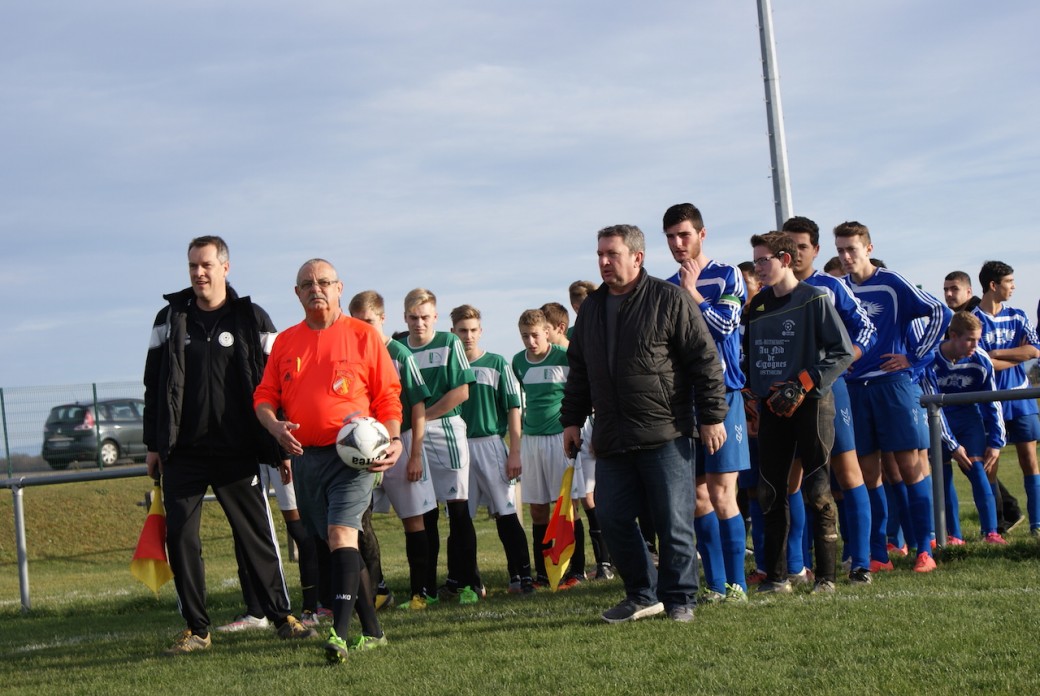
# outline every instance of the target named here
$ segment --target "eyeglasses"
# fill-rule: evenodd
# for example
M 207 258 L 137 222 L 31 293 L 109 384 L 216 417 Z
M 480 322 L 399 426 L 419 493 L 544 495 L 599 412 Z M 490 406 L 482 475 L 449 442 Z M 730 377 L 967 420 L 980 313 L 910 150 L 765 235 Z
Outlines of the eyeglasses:
M 324 290 L 334 284 L 340 282 L 335 279 L 332 280 L 323 278 L 316 281 L 304 281 L 299 284 L 299 288 L 303 290 L 310 290 L 317 286 Z
M 782 260 L 780 255 L 772 255 L 758 258 L 753 260 L 754 265 L 758 267 L 764 267 L 769 261 L 773 259 Z

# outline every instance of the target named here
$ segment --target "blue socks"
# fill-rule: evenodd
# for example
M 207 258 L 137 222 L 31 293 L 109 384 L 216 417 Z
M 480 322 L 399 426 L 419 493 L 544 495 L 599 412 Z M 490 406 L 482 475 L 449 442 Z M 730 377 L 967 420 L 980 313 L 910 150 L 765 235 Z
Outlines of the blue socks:
M 885 564 L 890 561 L 887 549 L 887 537 L 888 505 L 883 485 L 878 487 L 867 490 L 870 507 L 870 522 L 869 545 L 871 559 Z
M 789 574 L 800 573 L 802 569 L 806 567 L 804 553 L 804 538 L 806 522 L 806 514 L 803 495 L 800 490 L 788 495 L 790 524 L 789 528 L 787 550 L 787 566 Z
M 725 562 L 723 557 L 718 517 L 715 512 L 711 511 L 705 515 L 694 518 L 694 526 L 696 537 L 696 546 L 701 558 L 707 588 L 721 594 L 725 594 L 726 575 Z
M 988 480 L 982 461 L 972 462 L 972 467 L 967 474 L 972 487 L 974 501 L 979 515 L 981 536 L 997 531 L 997 522 L 995 500 L 992 486 Z
M 931 495 L 930 496 L 931 482 L 929 475 L 916 484 L 905 485 L 909 506 L 909 513 L 914 537 L 916 541 L 918 554 L 925 552 L 931 555 L 931 549 L 930 540 L 933 521 Z
M 719 519 L 718 522 L 724 559 L 725 574 L 729 585 L 739 585 L 746 593 L 747 589 L 744 565 L 746 546 L 746 531 L 743 518 L 739 513 L 728 519 Z
M 1027 500 L 1027 508 L 1030 527 L 1031 530 L 1040 528 L 1040 475 L 1024 475 L 1024 484 Z
M 865 483 L 855 488 L 844 491 L 844 497 L 848 530 L 848 549 L 853 569 L 860 568 L 869 569 L 871 517 L 872 505 Z
M 963 539 L 959 518 L 959 502 L 956 490 L 953 481 L 954 473 L 952 464 L 947 463 L 943 465 L 945 497 L 946 523 L 948 535 Z

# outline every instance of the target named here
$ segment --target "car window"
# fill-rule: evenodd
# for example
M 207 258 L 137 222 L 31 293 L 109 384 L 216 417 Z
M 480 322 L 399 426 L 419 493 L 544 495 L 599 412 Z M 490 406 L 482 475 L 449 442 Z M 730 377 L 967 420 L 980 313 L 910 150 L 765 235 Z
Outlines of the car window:
M 133 420 L 135 416 L 134 412 L 129 403 L 120 403 L 118 404 L 113 404 L 111 408 L 111 418 L 115 420 Z
M 47 420 L 47 424 L 60 423 L 81 423 L 84 419 L 86 411 L 85 407 L 78 405 L 65 405 L 52 408 Z

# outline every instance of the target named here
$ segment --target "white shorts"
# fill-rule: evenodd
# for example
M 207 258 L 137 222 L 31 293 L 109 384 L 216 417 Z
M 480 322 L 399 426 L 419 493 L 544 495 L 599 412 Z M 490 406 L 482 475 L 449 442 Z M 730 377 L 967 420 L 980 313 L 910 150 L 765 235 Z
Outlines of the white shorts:
M 559 497 L 563 476 L 570 463 L 563 451 L 563 432 L 557 434 L 540 436 L 530 435 L 523 435 L 521 449 L 522 479 L 523 483 L 522 490 L 523 502 L 530 504 L 551 504 Z M 576 462 L 570 495 L 572 499 L 583 497 L 585 486 L 580 464 Z
M 400 519 L 423 515 L 437 506 L 436 496 L 424 457 L 424 467 L 422 479 L 414 482 L 407 480 L 407 461 L 410 456 L 413 432 L 409 430 L 401 435 L 403 450 L 396 464 L 383 473 L 381 484 L 374 490 L 380 492 L 378 498 L 374 495 L 373 512 L 386 512 L 390 504 Z
M 469 507 L 471 516 L 475 517 L 477 513 L 478 503 L 487 505 L 489 512 L 494 515 L 507 515 L 516 513 L 515 483 L 506 477 L 507 451 L 503 439 L 498 435 L 480 438 L 470 438 L 468 442 L 470 454 L 470 484 Z
M 591 441 L 593 425 L 593 418 L 591 415 L 587 420 L 581 431 L 582 445 L 579 458 L 581 470 L 584 480 L 584 492 L 586 496 L 594 493 L 596 481 L 595 477 L 596 463 L 595 457 L 590 454 L 591 448 Z
M 466 435 L 466 425 L 460 415 L 428 421 L 424 444 L 424 453 L 429 474 L 432 480 L 438 501 L 468 500 L 469 483 L 469 451 Z
M 288 485 L 282 483 L 280 471 L 266 464 L 260 464 L 259 468 L 261 483 L 265 492 L 269 490 L 273 486 L 279 509 L 283 512 L 296 510 L 297 508 L 295 489 L 291 481 Z

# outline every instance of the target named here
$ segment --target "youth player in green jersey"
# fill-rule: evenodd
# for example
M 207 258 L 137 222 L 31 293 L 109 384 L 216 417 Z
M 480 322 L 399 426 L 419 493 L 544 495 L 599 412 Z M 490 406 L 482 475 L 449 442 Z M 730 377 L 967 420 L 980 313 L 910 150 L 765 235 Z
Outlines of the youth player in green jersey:
M 523 498 L 530 505 L 533 534 L 532 548 L 537 575 L 536 585 L 548 586 L 543 554 L 543 542 L 553 505 L 559 496 L 563 476 L 568 465 L 563 446 L 563 429 L 559 417 L 568 371 L 567 352 L 549 342 L 547 321 L 542 310 L 531 309 L 523 312 L 518 323 L 520 334 L 526 349 L 516 354 L 512 361 L 512 368 L 523 389 L 526 399 L 522 427 L 521 462 L 524 473 Z M 560 589 L 569 588 L 585 580 L 584 542 L 575 527 L 575 547 L 567 576 L 560 583 Z M 575 466 L 571 490 L 572 503 L 578 504 L 585 488 L 579 465 Z
M 460 414 L 460 405 L 468 399 L 470 385 L 476 380 L 459 339 L 451 333 L 435 330 L 437 315 L 435 295 L 427 289 L 417 288 L 408 293 L 404 301 L 405 317 L 409 332 L 407 343 L 430 391 L 426 409 L 427 427 L 424 450 L 438 500 L 447 502 L 449 533 L 447 542 L 448 572 L 446 584 L 437 591 L 441 599 L 457 598 L 460 604 L 472 604 L 478 601 L 481 588 L 477 572 L 476 537 L 468 506 L 469 472 L 469 452 L 466 439 L 466 425 Z M 425 515 L 426 528 L 432 532 L 428 537 L 431 545 L 431 577 L 436 573 L 439 543 L 434 543 L 440 511 L 436 508 Z
M 410 602 L 404 606 L 413 610 L 423 610 L 436 586 L 427 586 L 429 571 L 429 544 L 423 516 L 437 507 L 436 495 L 423 458 L 423 444 L 426 427 L 426 413 L 425 402 L 430 393 L 410 352 L 403 344 L 386 336 L 383 327 L 385 320 L 385 306 L 383 298 L 377 292 L 369 290 L 357 294 L 349 302 L 349 311 L 352 317 L 370 324 L 380 332 L 400 378 L 402 410 L 401 437 L 403 449 L 400 459 L 406 466 L 396 466 L 386 471 L 373 496 L 386 496 L 403 523 L 406 541 L 406 554 L 410 576 Z
M 590 416 L 582 429 L 581 467 L 584 483 L 583 496 L 581 500 L 588 521 L 590 542 L 592 547 L 596 564 L 596 571 L 593 579 L 613 579 L 613 572 L 602 536 L 602 531 L 596 514 L 594 497 L 596 461 L 591 451 L 591 435 L 595 416 Z M 549 324 L 549 342 L 566 351 L 569 345 L 569 315 L 565 307 L 559 303 L 551 302 L 540 307 Z M 575 541 L 584 539 L 583 522 L 575 515 Z M 583 285 L 582 290 L 588 290 Z
M 534 589 L 526 534 L 518 517 L 515 480 L 521 475 L 520 448 L 521 431 L 520 386 L 504 356 L 484 351 L 479 344 L 482 332 L 480 311 L 470 305 L 461 305 L 451 311 L 452 331 L 461 341 L 477 380 L 470 387 L 470 396 L 462 405 L 462 418 L 466 422 L 470 461 L 470 484 L 469 507 L 471 515 L 475 517 L 479 500 L 486 500 L 490 513 L 495 517 L 498 534 L 506 554 L 510 593 L 531 593 Z M 502 437 L 508 433 L 508 451 Z

